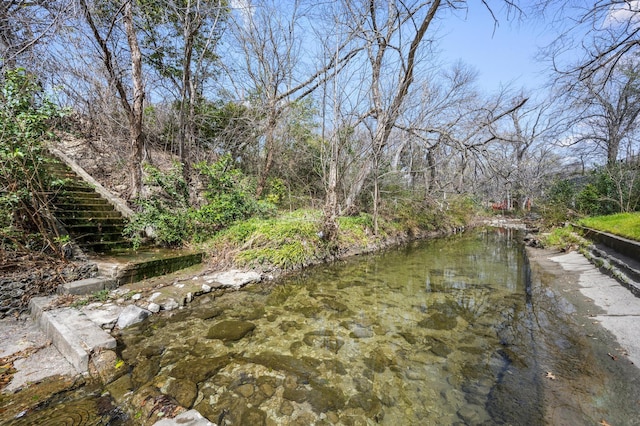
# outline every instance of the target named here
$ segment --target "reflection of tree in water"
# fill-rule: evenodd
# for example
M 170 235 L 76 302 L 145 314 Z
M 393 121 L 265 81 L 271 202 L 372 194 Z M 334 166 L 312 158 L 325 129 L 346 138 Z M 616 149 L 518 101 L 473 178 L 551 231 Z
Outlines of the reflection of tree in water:
M 480 288 L 464 291 L 455 291 L 452 296 L 452 301 L 455 305 L 455 312 L 471 324 L 475 323 L 477 319 L 489 312 L 492 305 L 491 300 L 492 292 L 487 288 Z

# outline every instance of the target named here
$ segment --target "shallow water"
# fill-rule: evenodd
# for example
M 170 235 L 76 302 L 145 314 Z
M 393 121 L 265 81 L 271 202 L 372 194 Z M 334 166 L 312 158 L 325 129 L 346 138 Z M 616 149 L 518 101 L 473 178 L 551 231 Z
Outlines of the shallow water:
M 156 318 L 123 334 L 123 359 L 133 367 L 132 376 L 139 386 L 148 380 L 186 406 L 193 406 L 213 422 L 235 424 L 282 424 L 339 423 L 420 424 L 490 423 L 509 410 L 536 424 L 542 417 L 539 389 L 531 360 L 535 350 L 527 330 L 527 264 L 521 246 L 511 239 L 511 233 L 491 231 L 415 244 L 384 253 L 312 269 L 271 286 L 255 286 L 214 299 L 202 297 L 194 305 L 168 318 Z
M 588 302 L 556 275 L 536 266 L 531 273 L 522 246 L 511 230 L 490 230 L 413 244 L 378 254 L 320 266 L 275 282 L 251 285 L 239 291 L 201 296 L 185 309 L 164 313 L 123 331 L 119 337 L 119 356 L 125 361 L 128 373 L 103 389 L 84 386 L 73 392 L 56 394 L 54 398 L 23 412 L 7 424 L 133 425 L 154 423 L 156 407 L 175 408 L 176 404 L 196 409 L 217 425 L 420 425 L 587 424 L 640 425 L 640 370 L 622 360 L 612 361 L 610 353 L 621 353 L 612 338 L 591 319 Z M 19 400 L 39 395 L 38 386 L 0 400 L 0 424 L 3 420 L 2 407 L 22 406 Z M 109 394 L 121 405 L 114 408 Z

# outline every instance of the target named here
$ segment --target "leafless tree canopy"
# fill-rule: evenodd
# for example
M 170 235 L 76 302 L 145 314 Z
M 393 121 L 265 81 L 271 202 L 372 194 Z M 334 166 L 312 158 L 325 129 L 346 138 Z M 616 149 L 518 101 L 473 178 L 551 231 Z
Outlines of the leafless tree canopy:
M 254 180 L 256 197 L 267 197 L 272 187 L 285 185 L 289 199 L 324 207 L 327 234 L 331 234 L 337 215 L 367 210 L 375 215 L 402 202 L 441 207 L 452 194 L 472 194 L 486 203 L 510 199 L 515 206 L 539 195 L 558 163 L 557 147 L 579 137 L 605 149 L 609 163 L 632 141 L 638 112 L 635 71 L 628 71 L 636 56 L 637 2 L 610 1 L 593 3 L 544 1 L 536 6 L 562 30 L 547 52 L 561 78 L 565 95 L 548 102 L 540 93 L 525 93 L 513 87 L 491 94 L 479 90 L 474 69 L 463 63 L 444 66 L 438 53 L 440 37 L 446 37 L 447 19 L 488 12 L 487 27 L 500 31 L 500 24 L 526 18 L 529 4 L 510 0 L 456 1 L 341 0 L 333 2 L 257 0 L 136 2 L 129 0 L 60 0 L 51 2 L 12 0 L 0 5 L 0 52 L 3 68 L 21 66 L 40 72 L 44 87 L 57 90 L 59 102 L 72 108 L 85 136 L 99 144 L 109 139 L 109 148 L 101 151 L 120 167 L 115 173 L 130 175 L 126 190 L 130 198 L 144 192 L 142 164 L 167 157 L 180 162 L 185 179 L 197 190 L 197 180 L 192 166 L 201 160 L 211 161 L 227 153 Z M 582 118 L 568 122 L 564 113 L 570 109 Z M 573 60 L 566 60 L 570 48 Z

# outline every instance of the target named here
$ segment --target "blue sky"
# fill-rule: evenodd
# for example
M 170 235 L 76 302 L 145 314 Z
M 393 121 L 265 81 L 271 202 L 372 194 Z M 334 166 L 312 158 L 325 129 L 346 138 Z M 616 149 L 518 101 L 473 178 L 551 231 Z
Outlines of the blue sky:
M 474 67 L 478 72 L 478 86 L 488 91 L 496 91 L 502 86 L 510 85 L 514 90 L 523 87 L 534 89 L 543 85 L 546 79 L 544 74 L 548 68 L 548 64 L 534 60 L 539 48 L 552 41 L 553 35 L 545 30 L 545 23 L 538 19 L 525 18 L 519 21 L 511 22 L 501 15 L 497 26 L 494 30 L 494 21 L 488 11 L 479 4 L 471 7 L 467 16 L 452 17 L 442 22 L 441 37 L 439 44 L 443 60 L 450 63 L 460 60 Z

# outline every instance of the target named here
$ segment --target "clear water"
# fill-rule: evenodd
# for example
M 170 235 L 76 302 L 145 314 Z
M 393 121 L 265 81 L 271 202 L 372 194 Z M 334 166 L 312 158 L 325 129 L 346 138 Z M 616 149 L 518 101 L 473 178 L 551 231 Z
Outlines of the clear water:
M 562 284 L 562 279 L 537 267 L 530 273 L 523 249 L 511 231 L 492 230 L 413 244 L 379 254 L 312 268 L 277 282 L 249 286 L 240 291 L 198 297 L 189 307 L 160 315 L 121 332 L 119 352 L 130 372 L 105 390 L 84 388 L 59 396 L 7 424 L 131 425 L 152 424 L 148 405 L 177 403 L 196 410 L 218 425 L 543 425 L 578 425 L 589 424 L 640 425 L 640 370 L 625 362 L 622 355 L 614 362 L 609 354 L 619 354 L 617 344 L 585 314 L 576 315 L 585 298 Z M 106 395 L 110 393 L 121 406 L 115 409 Z M 0 397 L 0 424 L 3 420 L 3 401 Z
M 534 367 L 520 359 L 522 353 L 531 354 L 531 340 L 517 330 L 526 330 L 527 314 L 527 264 L 521 246 L 515 243 L 510 234 L 492 231 L 415 244 L 384 253 L 311 269 L 271 286 L 255 286 L 217 298 L 200 298 L 194 305 L 168 318 L 157 318 L 122 335 L 124 360 L 134 366 L 132 376 L 139 386 L 147 380 L 185 404 L 193 406 L 212 421 L 224 424 L 283 424 L 477 424 L 495 421 L 510 410 L 536 424 L 542 415 L 536 375 L 527 372 Z M 508 402 L 522 392 L 526 385 L 524 399 Z M 510 383 L 511 377 L 517 369 L 517 383 Z

